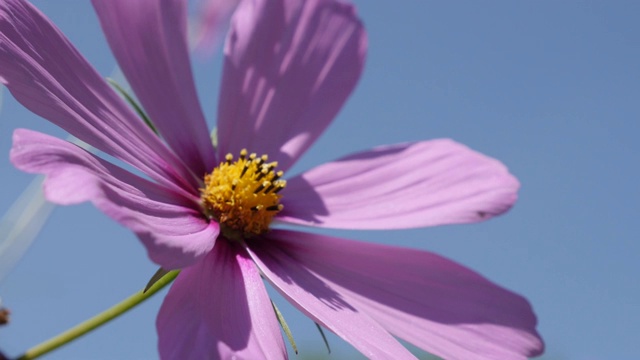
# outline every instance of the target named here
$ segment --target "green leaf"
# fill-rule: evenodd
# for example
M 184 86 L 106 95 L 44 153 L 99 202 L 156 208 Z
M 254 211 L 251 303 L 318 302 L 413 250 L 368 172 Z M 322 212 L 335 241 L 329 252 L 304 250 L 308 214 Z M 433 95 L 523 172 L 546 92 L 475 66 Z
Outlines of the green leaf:
M 215 148 L 217 148 L 218 144 L 217 132 L 217 128 L 215 127 L 214 127 L 210 135 L 211 140 L 214 147 Z
M 329 354 L 331 353 L 331 350 L 327 339 L 321 326 L 316 322 L 314 322 L 323 339 L 324 342 Z
M 159 268 L 154 274 L 148 282 L 143 291 L 143 293 L 145 293 L 158 281 L 171 271 L 172 270 L 166 270 L 162 268 Z
M 298 350 L 289 327 L 288 326 L 284 318 L 279 310 L 273 301 L 272 299 L 271 301 L 272 305 L 277 318 L 291 345 L 296 354 L 298 354 Z
M 157 135 L 159 135 L 157 130 L 147 115 L 142 108 L 128 92 L 123 88 L 114 80 L 108 77 L 107 80 L 125 99 L 135 110 L 149 128 Z

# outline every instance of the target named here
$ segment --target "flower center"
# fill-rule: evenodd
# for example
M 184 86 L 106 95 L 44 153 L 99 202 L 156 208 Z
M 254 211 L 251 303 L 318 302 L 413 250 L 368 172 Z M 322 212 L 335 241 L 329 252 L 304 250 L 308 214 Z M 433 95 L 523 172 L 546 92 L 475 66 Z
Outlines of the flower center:
M 281 179 L 283 171 L 275 171 L 278 162 L 267 162 L 267 155 L 258 156 L 254 153 L 247 156 L 247 150 L 243 149 L 240 153 L 239 159 L 235 162 L 232 154 L 226 154 L 225 161 L 204 177 L 204 188 L 200 188 L 202 205 L 206 215 L 219 222 L 222 235 L 231 240 L 240 240 L 264 233 L 268 231 L 269 225 L 276 214 L 283 209 L 283 205 L 278 202 L 282 196 L 278 194 L 286 185 L 286 181 Z

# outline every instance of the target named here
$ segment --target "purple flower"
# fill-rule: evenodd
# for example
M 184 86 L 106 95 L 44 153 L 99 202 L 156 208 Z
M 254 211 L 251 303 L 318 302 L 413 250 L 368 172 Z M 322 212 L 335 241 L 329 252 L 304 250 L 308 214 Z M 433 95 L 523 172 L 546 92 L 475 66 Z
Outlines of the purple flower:
M 214 148 L 196 95 L 187 50 L 184 0 L 93 0 L 102 28 L 123 72 L 161 136 L 156 136 L 105 82 L 49 20 L 24 0 L 0 1 L 0 79 L 24 106 L 144 175 L 125 170 L 70 143 L 25 129 L 15 130 L 11 161 L 23 171 L 46 174 L 45 192 L 48 199 L 61 205 L 92 201 L 101 211 L 135 232 L 145 246 L 151 259 L 165 269 L 183 269 L 166 297 L 157 320 L 160 354 L 165 359 L 208 358 L 279 359 L 288 356 L 262 277 L 298 309 L 351 344 L 369 358 L 412 358 L 395 336 L 444 358 L 523 358 L 540 354 L 544 344 L 535 329 L 536 319 L 528 302 L 456 263 L 429 252 L 345 240 L 322 235 L 272 228 L 275 223 L 350 229 L 396 229 L 482 221 L 507 211 L 516 200 L 519 183 L 502 164 L 450 140 L 437 140 L 378 147 L 315 168 L 285 181 L 282 176 L 330 123 L 352 91 L 362 71 L 367 45 L 365 32 L 352 7 L 332 0 L 243 0 L 233 18 L 224 50 L 225 58 L 217 126 L 219 146 Z

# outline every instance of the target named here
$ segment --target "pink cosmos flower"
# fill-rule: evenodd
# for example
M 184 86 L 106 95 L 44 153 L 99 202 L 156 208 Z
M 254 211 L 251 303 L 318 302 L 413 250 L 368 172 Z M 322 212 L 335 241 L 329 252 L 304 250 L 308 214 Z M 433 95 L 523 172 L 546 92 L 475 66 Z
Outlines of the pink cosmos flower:
M 527 300 L 494 284 L 469 269 L 429 252 L 353 241 L 316 234 L 273 228 L 276 223 L 348 229 L 396 229 L 482 221 L 507 211 L 516 200 L 519 183 L 502 164 L 450 140 L 436 140 L 379 147 L 324 164 L 285 181 L 281 177 L 327 127 L 353 89 L 362 71 L 367 45 L 366 34 L 352 7 L 334 0 L 244 0 L 233 17 L 224 50 L 225 60 L 217 123 L 219 146 L 214 149 L 195 91 L 187 50 L 184 0 L 93 0 L 102 28 L 122 70 L 161 136 L 156 136 L 121 99 L 44 15 L 24 0 L 0 1 L 0 79 L 24 106 L 105 153 L 119 159 L 143 175 L 126 170 L 65 141 L 24 129 L 15 130 L 11 161 L 26 172 L 46 174 L 45 196 L 59 205 L 92 201 L 100 210 L 136 233 L 153 261 L 166 269 L 183 269 L 165 299 L 157 319 L 160 357 L 167 359 L 215 358 L 280 359 L 288 356 L 262 277 L 307 316 L 352 344 L 367 357 L 395 359 L 414 358 L 395 338 L 400 338 L 444 358 L 523 358 L 540 354 L 544 344 L 535 329 L 536 319 Z

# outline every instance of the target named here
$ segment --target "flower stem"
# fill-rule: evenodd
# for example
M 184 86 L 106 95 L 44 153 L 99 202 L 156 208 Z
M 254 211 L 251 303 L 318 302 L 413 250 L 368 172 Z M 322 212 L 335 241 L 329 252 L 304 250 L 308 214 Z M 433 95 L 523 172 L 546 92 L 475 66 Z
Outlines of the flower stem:
M 50 339 L 40 344 L 33 347 L 20 356 L 17 360 L 28 360 L 35 359 L 56 349 L 78 338 L 121 315 L 138 305 L 150 297 L 170 283 L 176 278 L 180 271 L 175 270 L 169 272 L 159 280 L 152 285 L 146 292 L 140 291 L 132 295 L 124 300 L 101 313 Z

